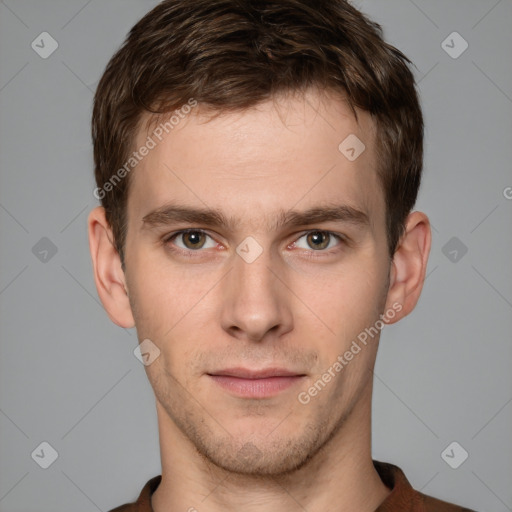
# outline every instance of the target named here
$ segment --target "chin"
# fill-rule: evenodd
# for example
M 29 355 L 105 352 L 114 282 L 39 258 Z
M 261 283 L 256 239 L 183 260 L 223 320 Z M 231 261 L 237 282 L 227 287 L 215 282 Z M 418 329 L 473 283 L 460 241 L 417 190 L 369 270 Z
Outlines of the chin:
M 304 428 L 301 434 L 292 438 L 290 435 L 272 436 L 272 440 L 268 437 L 236 439 L 235 437 L 224 437 L 215 439 L 211 436 L 206 438 L 200 435 L 190 439 L 198 452 L 208 464 L 216 466 L 230 473 L 256 477 L 272 477 L 288 475 L 304 467 L 320 450 L 330 436 L 324 431 L 312 426 Z
M 291 414 L 279 419 L 273 418 L 269 419 L 264 410 L 255 411 L 249 416 L 236 418 L 213 410 L 208 411 L 190 400 L 180 389 L 172 394 L 160 388 L 160 381 L 156 381 L 154 387 L 158 401 L 165 411 L 170 430 L 180 431 L 180 435 L 175 435 L 175 440 L 181 439 L 189 444 L 191 449 L 196 452 L 211 469 L 219 468 L 234 475 L 241 475 L 264 478 L 290 475 L 312 462 L 315 457 L 334 436 L 343 423 L 344 415 L 340 413 L 338 419 L 336 413 L 324 416 L 321 412 L 307 417 Z M 183 404 L 191 405 L 185 408 Z

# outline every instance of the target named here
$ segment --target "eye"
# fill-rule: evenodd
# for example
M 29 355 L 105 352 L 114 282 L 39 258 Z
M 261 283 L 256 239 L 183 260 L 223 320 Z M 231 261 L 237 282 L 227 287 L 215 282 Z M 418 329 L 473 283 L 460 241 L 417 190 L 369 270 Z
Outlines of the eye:
M 183 250 L 190 250 L 195 251 L 201 249 L 214 248 L 216 245 L 215 241 L 208 235 L 204 231 L 200 230 L 191 229 L 189 230 L 185 230 L 175 233 L 167 238 L 164 242 L 169 243 L 175 240 L 174 245 Z M 208 246 L 207 238 L 211 240 Z
M 312 249 L 315 251 L 323 251 L 337 246 L 343 240 L 341 236 L 335 234 L 327 231 L 315 230 L 307 233 L 300 237 L 293 245 L 296 247 L 303 249 Z M 306 246 L 299 241 L 305 238 Z M 339 243 L 332 243 L 336 241 Z

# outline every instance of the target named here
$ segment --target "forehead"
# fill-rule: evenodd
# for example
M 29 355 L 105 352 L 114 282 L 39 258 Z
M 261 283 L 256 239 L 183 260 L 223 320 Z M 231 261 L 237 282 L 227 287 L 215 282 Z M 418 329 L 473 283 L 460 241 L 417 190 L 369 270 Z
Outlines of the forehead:
M 346 101 L 338 96 L 322 94 L 312 90 L 302 95 L 276 97 L 249 109 L 235 112 L 225 111 L 215 118 L 199 104 L 196 108 L 179 110 L 173 118 L 167 117 L 139 130 L 134 149 L 153 146 L 132 171 L 128 202 L 128 223 L 140 222 L 147 213 L 172 201 L 192 206 L 222 210 L 227 216 L 262 227 L 262 219 L 268 220 L 273 214 L 291 209 L 298 210 L 329 204 L 345 204 L 367 213 L 371 223 L 384 216 L 384 200 L 376 172 L 375 131 L 374 121 L 368 113 L 358 110 L 357 121 Z M 142 128 L 150 118 L 142 118 Z

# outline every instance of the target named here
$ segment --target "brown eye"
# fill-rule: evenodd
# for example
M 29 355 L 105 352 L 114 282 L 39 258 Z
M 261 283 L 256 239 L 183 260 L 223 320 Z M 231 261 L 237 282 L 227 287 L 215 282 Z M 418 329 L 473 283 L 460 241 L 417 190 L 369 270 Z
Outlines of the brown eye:
M 319 231 L 312 231 L 307 236 L 307 242 L 310 248 L 317 250 L 325 249 L 329 245 L 330 239 L 330 234 L 325 232 Z
M 329 231 L 319 230 L 312 230 L 305 233 L 297 240 L 292 244 L 296 248 L 306 250 L 310 255 L 315 253 L 328 255 L 341 248 L 344 242 L 343 235 L 336 234 Z
M 215 249 L 218 245 L 214 238 L 206 232 L 200 229 L 191 229 L 182 230 L 173 234 L 169 235 L 163 240 L 168 250 L 173 251 L 181 256 L 192 256 L 192 255 L 200 257 L 204 253 L 208 252 L 207 249 Z
M 200 231 L 188 231 L 190 232 L 185 232 L 178 236 L 182 239 L 184 246 L 188 249 L 200 249 L 204 246 L 206 239 L 206 234 Z

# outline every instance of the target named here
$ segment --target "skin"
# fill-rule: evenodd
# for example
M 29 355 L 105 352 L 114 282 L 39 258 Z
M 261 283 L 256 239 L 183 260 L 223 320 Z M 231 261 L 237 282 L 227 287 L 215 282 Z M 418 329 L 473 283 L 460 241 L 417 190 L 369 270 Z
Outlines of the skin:
M 229 511 L 374 511 L 390 492 L 373 467 L 371 455 L 371 396 L 379 335 L 370 340 L 306 405 L 297 400 L 300 392 L 306 391 L 348 350 L 358 334 L 374 324 L 385 311 L 395 311 L 387 323 L 399 321 L 415 307 L 423 285 L 431 239 L 428 217 L 419 211 L 408 214 L 406 229 L 393 258 L 389 259 L 386 237 L 384 196 L 376 175 L 375 122 L 366 112 L 358 111 L 358 123 L 341 97 L 309 90 L 306 95 L 283 96 L 243 112 L 225 113 L 210 122 L 200 104 L 167 135 L 134 169 L 129 193 L 125 273 L 111 241 L 113 237 L 101 206 L 89 213 L 89 238 L 97 292 L 111 320 L 124 328 L 136 327 L 140 342 L 149 337 L 161 353 L 145 370 L 156 396 L 163 480 L 151 499 L 155 512 L 196 509 L 200 512 Z M 218 385 L 208 374 L 231 366 L 255 369 L 281 367 L 303 375 L 296 383 L 271 398 L 238 397 Z M 210 226 L 187 222 L 149 226 L 142 218 L 170 201 L 197 208 L 213 208 L 236 220 L 232 226 Z M 299 210 L 339 203 L 364 211 L 370 221 L 365 225 L 335 220 L 295 226 L 275 226 L 280 211 Z M 352 163 L 337 148 L 350 133 L 365 143 L 366 150 Z M 235 250 L 250 235 L 263 250 L 259 257 L 249 264 Z M 169 235 L 186 228 L 203 229 L 205 235 L 181 236 L 165 242 Z M 318 231 L 338 234 L 318 249 Z M 135 146 L 143 145 L 148 133 L 140 129 Z

